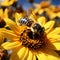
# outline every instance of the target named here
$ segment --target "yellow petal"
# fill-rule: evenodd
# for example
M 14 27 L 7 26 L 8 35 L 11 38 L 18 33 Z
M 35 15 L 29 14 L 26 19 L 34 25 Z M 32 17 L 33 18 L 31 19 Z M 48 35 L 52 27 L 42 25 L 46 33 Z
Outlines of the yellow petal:
M 55 22 L 56 21 L 50 21 L 48 22 L 44 25 L 44 27 L 47 34 L 53 27 Z
M 60 60 L 60 58 L 58 54 L 53 50 L 46 48 L 48 49 L 44 49 L 43 52 L 45 53 L 46 59 L 47 60 Z M 45 59 L 44 58 L 44 60 L 45 60 Z
M 0 36 L 0 46 L 3 42 L 3 38 L 4 37 Z
M 15 1 L 17 0 L 11 0 L 9 2 L 9 6 L 13 4 L 14 2 Z
M 41 9 L 37 12 L 40 14 L 42 14 L 44 11 L 44 9 Z
M 48 59 L 45 53 L 41 53 L 37 55 L 38 60 L 48 60 Z
M 42 25 L 43 27 L 44 25 L 46 22 L 46 21 L 45 17 L 41 17 L 37 19 L 38 23 Z
M 13 53 L 11 57 L 10 55 L 10 60 L 20 60 L 17 54 L 15 53 Z
M 33 55 L 31 51 L 29 51 L 29 54 L 27 60 L 33 60 Z
M 8 3 L 8 1 L 6 0 L 2 2 L 1 5 L 4 6 L 9 6 Z
M 11 1 L 7 0 L 3 0 L 5 1 L 1 2 L 1 5 L 4 6 L 9 6 L 13 4 L 13 3 L 17 1 L 18 0 L 9 0 Z
M 20 60 L 20 59 L 17 53 L 22 46 L 19 46 L 15 48 L 12 50 L 12 53 L 10 57 L 10 60 Z
M 29 48 L 27 48 L 24 56 L 22 60 L 26 60 L 27 56 L 28 58 L 28 52 L 29 54 L 28 49 Z
M 50 15 L 50 19 L 54 19 L 57 15 L 57 14 L 52 12 Z
M 48 60 L 60 60 L 60 57 L 57 56 L 59 55 L 54 52 L 50 52 L 55 55 L 55 56 L 48 54 L 47 56 Z
M 60 42 L 57 42 L 53 43 L 53 44 L 57 50 L 60 50 Z
M 19 36 L 18 36 L 12 31 L 4 29 L 4 30 L 1 31 L 4 37 L 9 39 L 10 40 L 19 40 Z
M 4 41 L 4 37 L 2 33 L 0 33 L 0 46 Z
M 27 56 L 25 55 L 28 50 L 26 49 L 28 48 L 23 47 L 17 52 L 19 53 L 17 53 L 20 59 L 21 60 L 25 58 Z
M 18 20 L 19 20 L 23 17 L 22 13 L 15 13 L 15 19 L 17 24 L 19 25 Z
M 57 16 L 60 17 L 60 12 L 59 13 L 58 11 Z
M 36 60 L 36 56 L 34 54 L 33 59 L 34 60 Z
M 10 50 L 17 47 L 21 45 L 21 43 L 16 41 L 17 42 L 8 42 L 4 43 L 1 45 L 4 49 L 9 50 Z
M 4 18 L 3 17 L 3 9 L 0 9 L 0 17 Z
M 60 35 L 60 27 L 57 27 L 47 35 L 55 34 L 56 35 Z
M 17 51 L 13 52 L 15 51 L 13 51 L 10 57 L 10 60 L 20 60 L 17 54 Z
M 4 12 L 4 17 L 8 17 L 8 9 L 6 8 Z
M 12 42 L 5 42 L 7 43 L 3 43 L 2 46 L 4 46 Z
M 35 23 L 37 18 L 35 14 L 36 13 L 33 13 L 29 16 L 30 20 L 31 18 Z
M 15 13 L 15 20 L 18 21 L 19 19 L 23 17 L 22 14 L 23 13 Z
M 56 28 L 47 35 L 47 36 L 50 40 L 52 42 L 59 42 L 60 40 L 60 27 L 58 27 Z
M 53 35 L 48 35 L 48 38 L 53 39 L 57 40 L 55 41 L 60 40 L 60 35 L 56 35 L 52 34 Z
M 19 34 L 19 30 L 20 32 L 19 26 L 17 26 L 17 24 L 10 19 L 8 18 L 4 18 L 5 21 L 11 30 L 12 29 L 15 33 Z

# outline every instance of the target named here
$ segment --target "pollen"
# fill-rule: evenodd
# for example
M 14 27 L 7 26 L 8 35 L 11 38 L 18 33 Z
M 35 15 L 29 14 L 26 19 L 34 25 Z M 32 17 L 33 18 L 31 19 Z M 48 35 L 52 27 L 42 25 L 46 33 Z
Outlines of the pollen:
M 33 38 L 33 32 L 30 30 L 25 30 L 20 36 L 20 42 L 22 42 L 22 45 L 29 48 L 30 49 L 36 50 L 44 47 L 42 46 L 45 46 L 45 42 L 46 44 L 45 39 L 45 34 L 41 35 L 38 35 L 36 32 L 34 36 L 36 38 Z

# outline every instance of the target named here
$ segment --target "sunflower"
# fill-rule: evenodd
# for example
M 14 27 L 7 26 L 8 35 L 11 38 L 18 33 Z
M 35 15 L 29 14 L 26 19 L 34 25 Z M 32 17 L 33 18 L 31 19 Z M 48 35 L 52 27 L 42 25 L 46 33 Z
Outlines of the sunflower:
M 54 11 L 48 10 L 46 14 L 48 15 L 50 19 L 55 19 L 53 18 L 57 17 L 57 13 L 52 12 Z M 50 12 L 50 13 L 49 14 L 49 12 Z
M 43 1 L 43 3 L 42 1 L 38 7 L 37 7 L 39 15 L 40 14 L 44 13 L 43 12 L 48 10 L 50 6 L 50 3 L 45 1 Z
M 47 17 L 45 18 L 50 20 L 51 19 L 53 19 L 58 16 L 59 17 L 60 17 L 59 13 L 60 15 L 59 11 L 60 13 L 60 8 L 50 4 L 49 2 L 44 1 L 39 4 L 38 5 L 35 10 L 34 8 L 35 13 L 36 12 L 41 16 Z M 50 12 L 50 13 L 49 14 L 49 12 Z
M 1 46 L 5 49 L 8 50 L 13 50 L 12 57 L 11 55 L 11 60 L 37 60 L 35 59 L 40 60 L 60 60 L 60 59 L 59 55 L 54 51 L 56 50 L 60 50 L 60 45 L 59 47 L 60 43 L 60 33 L 59 35 L 60 31 L 60 27 L 56 27 L 56 28 L 53 27 L 55 22 L 56 21 L 51 21 L 45 22 L 47 21 L 39 18 L 38 18 L 36 22 L 38 22 L 37 26 L 38 25 L 41 26 L 40 30 L 39 29 L 35 34 L 34 36 L 33 33 L 33 29 L 27 26 L 23 25 L 20 26 L 18 25 L 10 19 L 9 18 L 5 18 L 6 23 L 8 24 L 11 30 L 6 30 L 6 29 L 2 31 L 3 34 L 5 38 L 7 38 L 11 41 L 2 44 Z M 40 31 L 40 34 L 38 32 Z
M 50 15 L 52 14 L 51 8 L 50 10 L 50 6 L 51 6 L 49 2 L 44 1 L 40 3 L 36 8 L 37 9 L 34 9 L 33 13 L 37 14 L 36 13 L 38 14 L 38 17 L 44 16 L 48 22 L 49 19 L 50 21 Z M 50 11 L 51 13 L 49 13 Z
M 60 19 L 60 12 L 58 12 L 57 14 L 57 18 L 58 16 Z
M 16 0 L 2 0 L 4 1 L 0 2 L 0 5 L 5 7 L 10 6 L 14 3 L 18 1 Z
M 60 17 L 59 15 L 60 13 L 59 7 L 57 7 L 52 5 L 48 8 L 50 9 L 47 11 L 48 16 L 52 19 L 54 19 L 56 17 Z M 50 13 L 49 14 L 49 12 L 50 12 Z

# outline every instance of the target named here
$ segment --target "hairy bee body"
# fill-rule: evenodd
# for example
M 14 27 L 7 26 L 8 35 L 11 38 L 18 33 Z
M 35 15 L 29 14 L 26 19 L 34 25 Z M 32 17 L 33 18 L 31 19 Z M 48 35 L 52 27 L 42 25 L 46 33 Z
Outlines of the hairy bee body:
M 33 21 L 31 19 L 25 18 L 21 18 L 19 21 L 20 25 L 25 25 L 29 27 L 30 27 Z
M 41 25 L 39 23 L 35 23 L 33 26 L 33 29 L 40 34 L 42 34 L 44 30 L 43 26 L 42 28 Z

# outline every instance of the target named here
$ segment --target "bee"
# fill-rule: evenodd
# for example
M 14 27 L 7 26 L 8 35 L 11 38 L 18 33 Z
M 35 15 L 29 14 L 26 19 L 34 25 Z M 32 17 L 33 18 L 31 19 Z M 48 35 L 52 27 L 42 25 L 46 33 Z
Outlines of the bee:
M 45 44 L 44 37 L 45 39 L 44 27 L 43 28 L 39 22 L 38 24 L 38 22 L 35 18 L 35 16 L 33 20 L 33 17 L 31 20 L 28 16 L 27 18 L 25 17 L 23 18 L 22 18 L 19 20 L 20 26 L 24 27 L 28 27 L 25 29 L 24 28 L 20 35 L 21 39 L 20 37 L 20 41 L 22 41 L 22 45 L 27 46 L 25 47 L 31 48 L 35 50 L 39 48 L 40 50 L 40 47 L 43 47 L 41 46 Z
M 23 17 L 25 18 L 21 18 L 18 22 L 21 24 L 19 25 L 25 25 L 29 27 L 32 25 L 33 21 L 30 19 L 26 17 Z
M 38 23 L 34 23 L 32 27 L 34 31 L 35 32 L 36 32 L 41 35 L 41 33 L 42 35 L 44 31 L 44 27 L 43 27 Z
M 21 26 L 24 25 L 28 26 L 30 28 L 28 29 L 27 30 L 31 30 L 32 32 L 32 36 L 34 40 L 36 38 L 36 34 L 41 35 L 43 35 L 44 30 L 44 26 L 43 28 L 38 22 L 32 21 L 34 20 L 27 18 L 29 17 L 24 17 L 26 18 L 21 18 L 19 21 L 19 22 Z M 27 31 L 25 30 L 25 31 L 23 33 Z M 22 33 L 22 35 L 23 35 L 23 34 Z

